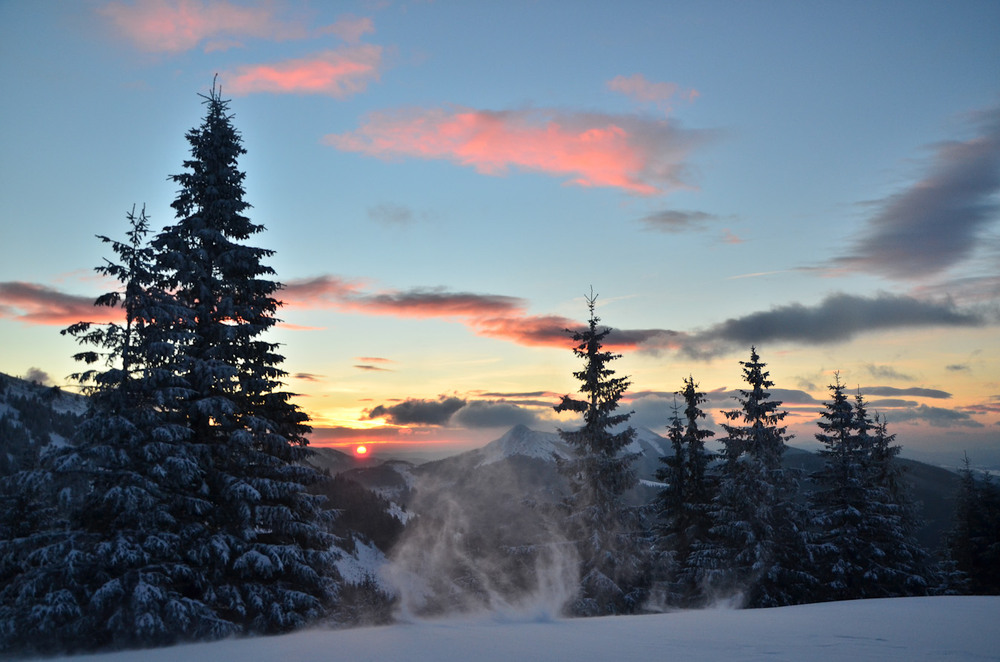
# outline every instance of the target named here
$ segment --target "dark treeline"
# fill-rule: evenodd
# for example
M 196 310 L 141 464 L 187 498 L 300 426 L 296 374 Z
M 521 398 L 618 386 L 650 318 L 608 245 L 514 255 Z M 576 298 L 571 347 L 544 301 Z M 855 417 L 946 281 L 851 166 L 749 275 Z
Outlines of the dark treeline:
M 771 396 L 772 381 L 755 347 L 741 364 L 745 384 L 736 397 L 737 408 L 723 412 L 721 453 L 711 454 L 704 445 L 715 433 L 702 427 L 705 397 L 692 376 L 684 380 L 666 432 L 674 453 L 664 458 L 656 477 L 666 484 L 651 503 L 629 506 L 620 496 L 637 482 L 629 464 L 635 458 L 619 452 L 636 433 L 625 425 L 630 414 L 616 411 L 628 382 L 608 366 L 618 355 L 604 351 L 601 342 L 612 330 L 598 325 L 591 296 L 589 329 L 574 333 L 575 353 L 585 360 L 583 369 L 575 373 L 587 401 L 565 398 L 557 408 L 582 412 L 586 424 L 578 431 L 560 433 L 578 455 L 568 466 L 576 472 L 568 504 L 573 518 L 582 522 L 573 535 L 579 549 L 582 582 L 572 612 L 587 614 L 631 613 L 641 609 L 703 607 L 720 601 L 751 608 L 849 599 L 967 593 L 1000 594 L 1000 491 L 987 475 L 978 478 L 968 466 L 963 470 L 957 518 L 944 550 L 924 550 L 913 535 L 920 526 L 919 507 L 906 487 L 897 457 L 901 449 L 882 417 L 871 412 L 861 392 L 849 397 L 837 375 L 817 428 L 824 468 L 810 475 L 781 465 L 788 438 L 781 403 Z M 581 502 L 589 509 L 589 517 L 581 517 Z
M 121 322 L 103 324 L 80 322 L 62 332 L 78 340 L 84 369 L 74 376 L 89 396 L 83 417 L 39 409 L 20 396 L 9 401 L 19 415 L 0 422 L 0 653 L 26 655 L 131 648 L 242 635 L 286 632 L 308 624 L 384 621 L 392 601 L 372 576 L 352 585 L 339 576 L 334 561 L 361 537 L 388 551 L 404 526 L 389 514 L 389 503 L 346 479 L 322 474 L 307 463 L 308 419 L 283 388 L 282 356 L 265 335 L 277 322 L 279 284 L 265 262 L 273 252 L 245 243 L 264 229 L 250 220 L 238 160 L 245 150 L 222 95 L 213 85 L 202 124 L 186 134 L 191 156 L 176 176 L 175 221 L 153 236 L 144 210 L 130 212 L 124 241 L 101 237 L 116 257 L 96 269 L 122 285 L 95 302 L 122 310 Z M 564 610 L 573 615 L 632 613 L 655 607 L 696 607 L 725 598 L 751 608 L 812 601 L 949 592 L 998 592 L 998 489 L 964 470 L 958 520 L 940 565 L 912 539 L 919 516 L 900 479 L 893 437 L 859 394 L 851 399 L 837 380 L 819 426 L 825 469 L 812 476 L 800 476 L 780 463 L 788 439 L 764 364 L 754 348 L 742 365 L 745 384 L 723 425 L 722 452 L 713 456 L 704 445 L 714 434 L 703 427 L 705 398 L 692 376 L 683 382 L 667 434 L 674 451 L 658 474 L 665 486 L 651 503 L 635 504 L 626 497 L 638 482 L 628 447 L 636 435 L 618 404 L 630 383 L 610 367 L 618 356 L 601 345 L 611 330 L 598 324 L 591 295 L 588 327 L 572 333 L 582 398 L 564 397 L 555 409 L 580 413 L 583 426 L 559 433 L 574 453 L 558 467 L 569 488 L 561 504 L 562 534 L 575 548 L 580 582 Z M 807 498 L 800 485 L 806 480 L 816 487 Z

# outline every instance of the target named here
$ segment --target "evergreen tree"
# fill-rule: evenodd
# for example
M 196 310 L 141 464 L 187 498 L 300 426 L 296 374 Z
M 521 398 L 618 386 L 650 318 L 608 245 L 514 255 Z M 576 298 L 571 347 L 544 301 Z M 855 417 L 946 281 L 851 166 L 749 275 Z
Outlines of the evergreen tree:
M 218 89 L 212 88 L 203 125 L 187 134 L 193 157 L 184 164 L 190 171 L 172 178 L 182 186 L 173 205 L 179 219 L 147 245 L 148 221 L 132 212 L 128 242 L 105 238 L 121 260 L 98 267 L 100 273 L 118 279 L 124 288 L 100 297 L 96 304 L 122 308 L 124 321 L 107 325 L 77 324 L 64 331 L 91 348 L 75 356 L 90 365 L 104 360 L 105 369 L 89 368 L 75 376 L 91 393 L 89 412 L 70 446 L 48 448 L 38 467 L 4 478 L 3 495 L 16 495 L 35 515 L 19 523 L 5 507 L 0 527 L 0 651 L 42 653 L 153 645 L 233 634 L 283 632 L 329 613 L 337 593 L 337 576 L 332 566 L 330 513 L 321 509 L 325 498 L 305 491 L 321 474 L 300 462 L 306 454 L 306 418 L 280 388 L 284 374 L 276 345 L 261 337 L 275 324 L 279 284 L 267 278 L 273 271 L 261 262 L 272 252 L 241 243 L 264 228 L 248 221 L 237 157 L 245 152 Z
M 832 399 L 818 424 L 821 430 L 815 437 L 825 446 L 820 452 L 826 461 L 824 468 L 813 476 L 817 489 L 811 500 L 817 547 L 815 553 L 821 585 L 812 598 L 819 600 L 838 600 L 925 594 L 927 590 L 927 575 L 931 572 L 929 557 L 914 540 L 913 533 L 918 524 L 915 508 L 901 478 L 901 471 L 894 460 L 900 449 L 892 444 L 895 435 L 889 435 L 884 422 L 870 416 L 863 396 L 859 393 L 851 406 L 838 377 L 831 387 Z
M 122 308 L 124 322 L 99 325 L 81 322 L 63 331 L 94 348 L 75 356 L 90 365 L 103 359 L 105 370 L 91 368 L 73 376 L 90 392 L 88 411 L 69 446 L 49 446 L 42 455 L 38 466 L 17 476 L 17 494 L 34 499 L 45 516 L 4 536 L 3 555 L 10 562 L 8 582 L 0 594 L 0 638 L 7 649 L 23 652 L 57 652 L 171 643 L 183 639 L 224 635 L 234 631 L 198 600 L 197 571 L 180 556 L 184 541 L 211 506 L 197 494 L 201 483 L 197 464 L 186 451 L 184 429 L 169 419 L 170 406 L 183 390 L 170 364 L 173 344 L 152 321 L 178 313 L 169 296 L 152 288 L 151 253 L 143 243 L 149 226 L 144 211 L 137 217 L 132 209 L 128 242 L 101 237 L 122 260 L 97 267 L 97 272 L 121 281 L 124 289 L 99 296 L 96 305 Z
M 964 458 L 964 467 L 960 470 L 961 482 L 958 494 L 955 523 L 947 539 L 947 556 L 950 563 L 961 578 L 957 583 L 958 592 L 980 595 L 1000 595 L 1000 489 L 988 474 L 977 475 L 971 468 L 968 456 Z
M 251 206 L 244 199 L 244 175 L 237 162 L 245 151 L 220 90 L 214 87 L 204 101 L 208 110 L 201 126 L 187 133 L 192 157 L 183 163 L 187 171 L 170 178 L 181 186 L 173 205 L 177 219 L 152 241 L 159 286 L 173 293 L 184 313 L 168 323 L 187 332 L 187 338 L 178 348 L 182 374 L 190 392 L 177 404 L 190 432 L 189 446 L 204 471 L 206 496 L 214 506 L 205 518 L 205 535 L 190 542 L 189 560 L 201 566 L 206 584 L 212 587 L 209 605 L 226 620 L 237 624 L 242 631 L 264 633 L 287 631 L 323 615 L 335 598 L 336 588 L 329 549 L 334 540 L 323 520 L 322 497 L 306 493 L 306 488 L 321 478 L 318 472 L 300 462 L 307 454 L 307 419 L 281 388 L 284 375 L 277 344 L 263 337 L 277 323 L 275 294 L 281 287 L 264 261 L 274 252 L 242 243 L 265 229 L 244 215 Z
M 629 384 L 628 377 L 616 377 L 610 363 L 621 356 L 604 350 L 602 342 L 612 330 L 598 327 L 599 318 L 594 313 L 596 295 L 587 298 L 590 315 L 587 330 L 570 332 L 575 343 L 574 354 L 584 360 L 584 368 L 573 375 L 581 382 L 580 392 L 587 398 L 581 401 L 565 395 L 555 410 L 583 413 L 584 426 L 574 431 L 559 431 L 560 436 L 573 450 L 576 455 L 559 466 L 569 480 L 571 493 L 568 500 L 570 539 L 575 540 L 580 562 L 580 590 L 568 610 L 577 615 L 595 615 L 634 612 L 645 599 L 648 581 L 648 560 L 642 545 L 647 537 L 639 509 L 625 504 L 623 494 L 637 484 L 636 473 L 632 466 L 637 456 L 624 450 L 635 439 L 635 429 L 625 426 L 632 413 L 618 413 L 620 401 Z
M 668 485 L 658 494 L 655 506 L 657 511 L 656 544 L 658 574 L 662 598 L 666 604 L 677 606 L 692 606 L 697 592 L 696 581 L 697 571 L 691 564 L 691 555 L 695 546 L 706 541 L 711 523 L 709 511 L 714 493 L 712 482 L 706 471 L 713 455 L 705 449 L 705 441 L 714 435 L 713 431 L 700 428 L 698 422 L 707 416 L 700 407 L 707 400 L 689 375 L 680 393 L 685 401 L 683 422 L 675 405 L 668 434 L 673 450 L 673 455 L 660 458 L 665 466 L 656 472 L 657 478 Z
M 886 419 L 877 414 L 869 421 L 866 402 L 858 392 L 855 405 L 858 433 L 862 440 L 862 445 L 868 448 L 869 468 L 869 481 L 874 490 L 868 506 L 881 516 L 882 526 L 877 529 L 876 542 L 885 553 L 881 575 L 873 577 L 886 594 L 895 596 L 926 595 L 932 583 L 936 583 L 937 567 L 930 555 L 916 540 L 915 533 L 923 523 L 908 484 L 903 479 L 904 469 L 897 460 L 901 447 L 893 443 L 896 435 L 889 434 Z
M 812 476 L 817 488 L 811 499 L 813 525 L 817 528 L 815 555 L 821 584 L 812 599 L 840 600 L 869 597 L 869 592 L 877 590 L 873 585 L 871 572 L 882 552 L 874 543 L 877 529 L 884 522 L 873 520 L 872 500 L 884 501 L 883 495 L 871 483 L 868 437 L 859 434 L 858 425 L 864 418 L 856 419 L 854 410 L 845 392 L 837 374 L 835 384 L 829 386 L 833 396 L 818 422 L 821 432 L 814 435 L 823 446 L 819 453 L 825 459 L 824 468 Z
M 691 559 L 705 600 L 721 597 L 738 597 L 745 607 L 780 606 L 800 602 L 815 579 L 807 572 L 809 554 L 801 510 L 795 503 L 797 479 L 780 465 L 787 437 L 781 423 L 787 412 L 779 411 L 780 401 L 772 400 L 768 390 L 773 384 L 754 347 L 749 361 L 741 362 L 748 389 L 741 389 L 737 398 L 741 407 L 722 413 L 731 423 L 724 423 L 723 448 L 718 490 L 711 508 L 712 523 L 709 541 L 698 546 Z

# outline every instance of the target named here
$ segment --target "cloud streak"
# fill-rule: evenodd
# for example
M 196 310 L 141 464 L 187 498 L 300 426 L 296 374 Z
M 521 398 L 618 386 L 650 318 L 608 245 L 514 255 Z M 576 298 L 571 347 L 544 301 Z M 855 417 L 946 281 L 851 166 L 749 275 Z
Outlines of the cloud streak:
M 573 343 L 566 329 L 578 330 L 586 326 L 581 322 L 557 315 L 531 315 L 527 313 L 527 302 L 520 298 L 502 295 L 449 291 L 443 288 L 415 288 L 407 290 L 366 291 L 363 283 L 332 276 L 322 276 L 289 282 L 283 290 L 288 308 L 310 309 L 326 308 L 353 313 L 423 319 L 446 319 L 464 324 L 477 335 L 505 340 L 526 346 L 569 348 Z M 645 344 L 654 343 L 657 347 L 678 349 L 680 334 L 659 329 L 631 330 L 616 330 L 607 338 L 606 347 L 617 351 L 634 350 Z
M 710 133 L 682 129 L 675 122 L 636 116 L 569 112 L 552 109 L 492 111 L 455 107 L 404 110 L 372 113 L 356 131 L 327 135 L 323 142 L 337 149 L 387 159 L 403 157 L 449 160 L 487 175 L 502 175 L 513 169 L 567 178 L 569 184 L 586 187 L 610 187 L 641 195 L 654 195 L 685 187 L 685 162 L 690 152 L 708 140 Z
M 847 342 L 864 333 L 913 328 L 972 327 L 983 324 L 981 316 L 958 309 L 953 303 L 920 300 L 909 296 L 882 293 L 872 297 L 843 294 L 830 295 L 816 305 L 790 304 L 728 320 L 703 330 L 688 332 L 665 329 L 614 329 L 606 340 L 606 346 L 613 351 L 675 351 L 695 359 L 706 359 L 755 344 L 795 343 L 813 345 Z M 526 300 L 509 296 L 448 291 L 441 288 L 418 288 L 407 290 L 366 291 L 364 284 L 332 276 L 321 276 L 291 282 L 284 288 L 289 308 L 330 308 L 354 313 L 428 319 L 435 318 L 452 320 L 465 325 L 477 335 L 505 340 L 525 346 L 567 348 L 573 344 L 565 329 L 576 330 L 583 328 L 583 323 L 562 316 L 528 314 Z
M 938 399 L 950 399 L 952 394 L 942 390 L 916 387 L 906 388 L 899 388 L 884 386 L 861 387 L 861 391 L 864 395 L 887 396 L 901 396 L 918 397 Z
M 699 92 L 693 89 L 689 90 L 682 90 L 678 84 L 671 82 L 655 82 L 647 80 L 643 75 L 638 73 L 628 77 L 620 75 L 607 82 L 608 89 L 623 94 L 640 102 L 647 103 L 664 104 L 677 95 L 691 102 L 699 96 Z
M 639 220 L 648 228 L 646 229 L 669 233 L 678 233 L 690 230 L 702 230 L 709 224 L 718 220 L 718 216 L 704 212 L 696 211 L 665 210 L 646 215 Z
M 180 53 L 202 46 L 206 52 L 242 45 L 239 40 L 247 37 L 277 41 L 303 39 L 332 33 L 351 43 L 374 29 L 370 19 L 345 17 L 332 25 L 311 29 L 305 21 L 297 18 L 287 19 L 280 16 L 275 3 L 266 3 L 258 7 L 248 7 L 221 0 L 206 2 L 198 0 L 139 0 L 135 3 L 109 2 L 97 10 L 108 19 L 120 34 L 132 42 L 138 49 L 151 52 Z
M 81 321 L 100 323 L 121 321 L 122 315 L 119 308 L 94 305 L 96 297 L 88 297 L 68 294 L 40 284 L 14 281 L 0 283 L 0 318 L 10 318 L 29 324 L 66 326 Z
M 227 90 L 237 96 L 259 93 L 290 94 L 318 94 L 340 99 L 365 91 L 369 82 L 379 79 L 382 51 L 381 46 L 366 44 L 325 51 L 305 58 L 293 59 L 271 64 L 243 65 L 221 76 L 228 84 Z
M 791 304 L 737 318 L 731 318 L 700 334 L 699 338 L 703 343 L 721 342 L 745 346 L 758 343 L 787 341 L 815 345 L 849 341 L 862 333 L 895 329 L 929 327 L 967 327 L 980 325 L 983 321 L 979 316 L 958 310 L 953 304 L 919 300 L 908 296 L 882 293 L 870 298 L 847 294 L 832 294 L 815 306 Z
M 875 203 L 877 210 L 868 220 L 866 229 L 855 241 L 849 253 L 834 260 L 832 265 L 845 269 L 875 273 L 898 279 L 911 279 L 939 273 L 970 256 L 987 227 L 998 220 L 1000 184 L 1000 107 L 978 114 L 976 125 L 977 135 L 968 141 L 951 141 L 936 145 L 925 176 L 908 188 Z
M 383 419 L 388 423 L 396 425 L 425 425 L 442 426 L 447 424 L 453 414 L 466 405 L 466 401 L 457 397 L 449 397 L 441 396 L 438 400 L 407 399 L 397 404 L 389 405 L 379 405 L 365 412 L 366 416 L 369 420 Z
M 517 404 L 504 401 L 480 400 L 470 400 L 453 396 L 441 396 L 437 399 L 408 399 L 393 405 L 379 405 L 365 412 L 365 417 L 370 420 L 384 419 L 386 424 L 400 426 L 414 425 L 418 426 L 480 428 L 509 427 L 520 424 L 529 426 L 538 423 L 539 419 L 535 412 Z M 547 402 L 545 407 L 552 406 Z

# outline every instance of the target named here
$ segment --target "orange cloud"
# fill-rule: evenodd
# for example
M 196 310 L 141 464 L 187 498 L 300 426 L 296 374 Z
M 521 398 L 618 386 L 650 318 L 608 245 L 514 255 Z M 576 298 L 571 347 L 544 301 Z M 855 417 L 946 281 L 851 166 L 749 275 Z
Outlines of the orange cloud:
M 381 60 L 381 47 L 374 45 L 361 45 L 335 50 L 329 50 L 307 58 L 289 60 L 273 64 L 247 65 L 239 67 L 234 71 L 223 75 L 223 80 L 228 82 L 228 91 L 236 95 L 243 95 L 262 92 L 275 93 L 321 94 L 339 98 L 343 98 L 365 90 L 369 81 L 378 79 Z
M 66 326 L 82 321 L 90 321 L 94 323 L 103 323 L 122 320 L 121 309 L 94 305 L 95 297 L 87 297 L 67 294 L 40 284 L 13 281 L 0 283 L 0 318 L 13 318 L 28 324 Z
M 654 195 L 685 186 L 681 181 L 683 162 L 689 151 L 706 138 L 705 134 L 681 129 L 671 121 L 633 116 L 560 112 L 555 110 L 487 111 L 460 108 L 454 110 L 422 109 L 393 113 L 376 113 L 369 116 L 365 124 L 353 132 L 327 135 L 323 141 L 335 148 L 385 158 L 409 156 L 427 159 L 448 159 L 490 175 L 504 174 L 511 167 L 570 178 L 569 183 L 581 186 L 612 187 L 643 195 Z

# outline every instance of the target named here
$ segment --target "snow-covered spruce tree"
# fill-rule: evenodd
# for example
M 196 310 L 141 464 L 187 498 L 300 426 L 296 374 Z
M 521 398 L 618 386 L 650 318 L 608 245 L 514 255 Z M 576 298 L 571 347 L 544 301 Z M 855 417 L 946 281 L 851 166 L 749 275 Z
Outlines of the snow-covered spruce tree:
M 809 550 L 800 507 L 796 503 L 797 478 L 782 467 L 781 460 L 789 437 L 781 423 L 788 412 L 780 411 L 781 402 L 772 399 L 768 389 L 774 386 L 754 347 L 749 360 L 741 363 L 748 389 L 741 389 L 737 397 L 740 407 L 723 413 L 729 423 L 722 424 L 726 434 L 721 440 L 723 447 L 718 489 L 710 510 L 712 522 L 708 542 L 696 546 L 691 561 L 704 601 L 720 598 L 737 598 L 743 607 L 767 607 L 800 603 L 815 580 L 808 571 Z
M 197 465 L 187 452 L 184 429 L 171 420 L 172 404 L 184 391 L 172 363 L 175 341 L 153 322 L 178 313 L 169 295 L 152 288 L 151 251 L 144 245 L 148 224 L 144 211 L 137 217 L 132 209 L 127 243 L 100 237 L 111 246 L 122 262 L 109 261 L 95 270 L 122 283 L 122 289 L 98 297 L 96 305 L 122 308 L 124 321 L 99 325 L 81 322 L 63 331 L 92 348 L 75 356 L 90 365 L 103 360 L 106 369 L 90 368 L 74 376 L 90 395 L 87 413 L 69 445 L 47 447 L 37 467 L 18 476 L 20 494 L 35 495 L 49 517 L 4 540 L 4 558 L 18 558 L 18 568 L 0 592 L 0 628 L 5 648 L 22 653 L 44 653 L 155 645 L 232 632 L 231 624 L 224 623 L 197 599 L 196 570 L 180 556 L 184 540 L 200 528 L 197 523 L 210 507 L 198 494 L 201 482 Z
M 946 546 L 947 561 L 952 568 L 955 576 L 952 580 L 955 592 L 977 595 L 1000 595 L 1000 489 L 989 474 L 983 473 L 977 476 L 971 467 L 969 459 L 966 454 L 963 467 L 959 472 L 961 478 L 954 524 L 947 537 Z
M 192 157 L 183 163 L 187 171 L 170 178 L 181 187 L 172 205 L 177 219 L 152 241 L 161 287 L 172 292 L 185 311 L 170 323 L 184 327 L 190 337 L 179 347 L 181 370 L 190 391 L 178 404 L 190 433 L 189 445 L 204 473 L 205 498 L 214 506 L 204 517 L 205 535 L 186 541 L 186 558 L 200 569 L 207 605 L 245 633 L 273 633 L 293 629 L 326 614 L 336 596 L 337 584 L 330 549 L 334 542 L 320 496 L 307 494 L 306 488 L 322 477 L 318 472 L 300 462 L 307 454 L 307 417 L 290 401 L 291 394 L 282 390 L 282 357 L 265 335 L 277 322 L 275 293 L 282 287 L 272 279 L 274 271 L 263 263 L 274 252 L 243 243 L 265 229 L 245 216 L 250 206 L 244 199 L 244 175 L 237 162 L 245 151 L 220 90 L 215 87 L 204 98 L 207 111 L 201 126 L 187 133 Z
M 560 470 L 569 480 L 571 494 L 567 500 L 569 538 L 575 540 L 580 562 L 580 583 L 578 593 L 568 607 L 569 613 L 586 616 L 633 612 L 641 606 L 648 590 L 649 560 L 645 548 L 648 537 L 639 508 L 626 505 L 623 494 L 638 483 L 632 466 L 637 456 L 625 450 L 635 437 L 635 429 L 625 426 L 632 412 L 618 412 L 620 401 L 629 384 L 628 377 L 616 377 L 610 363 L 621 356 L 604 350 L 602 342 L 612 330 L 598 327 L 599 318 L 595 314 L 596 294 L 587 298 L 590 315 L 587 330 L 570 332 L 575 343 L 574 354 L 584 360 L 584 369 L 572 373 L 581 383 L 580 391 L 586 399 L 578 400 L 566 395 L 554 410 L 580 412 L 585 424 L 576 431 L 559 431 L 560 436 L 574 450 L 574 457 L 560 463 Z
M 874 543 L 882 553 L 881 564 L 870 571 L 871 580 L 878 586 L 883 596 L 925 595 L 936 582 L 937 567 L 930 555 L 915 539 L 914 533 L 922 524 L 917 505 L 903 477 L 903 469 L 896 459 L 901 450 L 900 446 L 894 445 L 895 435 L 889 434 L 885 419 L 876 414 L 874 418 L 869 417 L 867 404 L 859 392 L 855 398 L 855 423 L 860 444 L 866 452 L 868 482 L 872 491 L 867 505 L 878 525 L 874 530 Z
M 712 455 L 705 447 L 705 441 L 714 435 L 713 431 L 700 428 L 699 421 L 707 417 L 701 407 L 706 400 L 704 393 L 699 392 L 692 376 L 684 380 L 684 388 L 679 392 L 685 403 L 683 421 L 675 408 L 668 433 L 674 454 L 660 459 L 666 465 L 657 471 L 657 478 L 668 485 L 657 496 L 655 504 L 657 515 L 655 547 L 658 591 L 665 604 L 676 606 L 692 606 L 697 595 L 696 570 L 691 565 L 690 556 L 695 546 L 707 540 L 710 523 L 709 511 L 714 493 L 712 480 L 707 471 Z
M 832 397 L 817 423 L 821 431 L 814 436 L 824 447 L 819 451 L 825 462 L 823 468 L 811 477 L 817 488 L 810 498 L 812 523 L 815 528 L 815 559 L 819 584 L 812 596 L 812 601 L 853 599 L 879 595 L 881 590 L 875 581 L 884 553 L 875 542 L 880 528 L 888 524 L 878 504 L 884 504 L 886 495 L 871 480 L 871 439 L 857 428 L 865 416 L 857 417 L 837 374 L 834 384 L 829 386 Z

